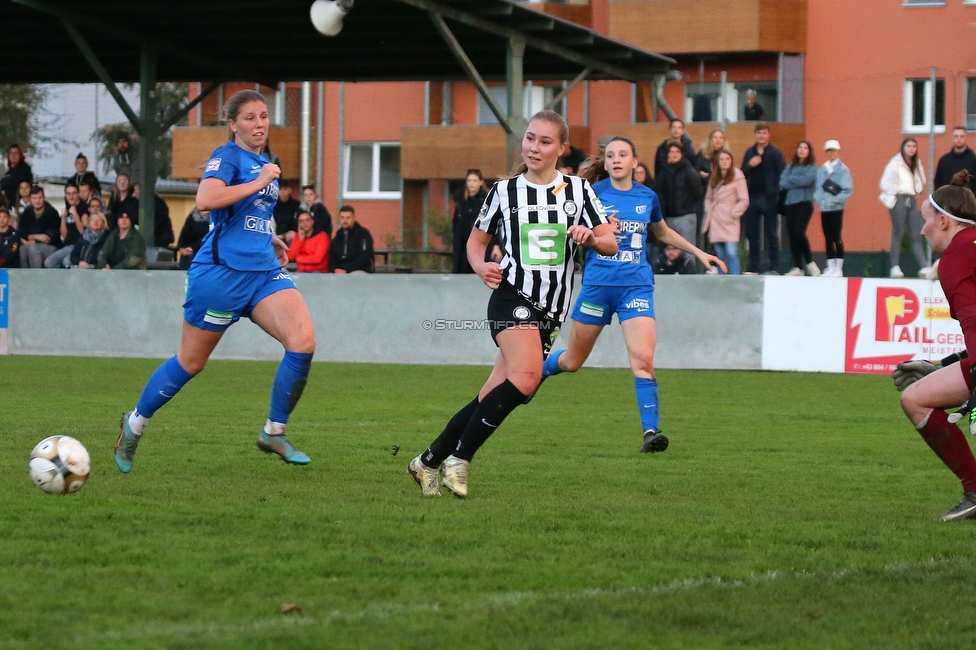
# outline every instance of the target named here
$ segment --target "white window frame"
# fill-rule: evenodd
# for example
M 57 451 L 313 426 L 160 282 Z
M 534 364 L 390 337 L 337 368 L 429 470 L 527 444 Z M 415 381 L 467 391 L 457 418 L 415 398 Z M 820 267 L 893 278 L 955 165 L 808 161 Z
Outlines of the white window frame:
M 904 80 L 903 87 L 903 118 L 902 133 L 907 134 L 926 134 L 932 131 L 929 121 L 932 112 L 934 97 L 934 90 L 931 79 L 924 79 L 914 78 Z M 913 86 L 914 82 L 924 82 L 924 106 L 925 120 L 923 124 L 919 125 L 912 124 L 913 103 Z M 936 124 L 933 132 L 943 134 L 946 130 L 945 124 Z M 943 81 L 943 87 L 945 93 L 945 79 L 936 79 Z
M 976 132 L 976 123 L 971 127 L 969 123 L 969 114 L 968 97 L 971 86 L 976 86 L 976 77 L 965 77 L 964 81 L 963 104 L 962 108 L 963 114 L 962 124 L 967 127 L 967 132 L 970 133 Z M 971 0 L 971 4 L 976 4 L 976 0 Z
M 946 0 L 903 0 L 903 7 L 937 7 L 946 6 Z M 964 0 L 964 4 L 970 3 L 968 0 Z
M 394 141 L 384 141 L 382 142 L 346 142 L 344 153 L 343 191 L 342 193 L 343 199 L 364 200 L 400 200 L 402 196 L 402 175 L 400 182 L 400 189 L 393 191 L 379 191 L 380 165 L 380 148 L 385 147 L 395 147 L 402 150 L 401 143 Z M 372 146 L 371 191 L 348 191 L 351 149 L 353 146 Z

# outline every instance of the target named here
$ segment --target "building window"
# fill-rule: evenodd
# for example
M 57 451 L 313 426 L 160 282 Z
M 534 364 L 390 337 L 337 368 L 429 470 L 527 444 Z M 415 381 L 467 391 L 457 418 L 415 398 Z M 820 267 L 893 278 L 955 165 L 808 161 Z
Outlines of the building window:
M 903 6 L 946 6 L 946 1 L 944 0 L 903 0 Z
M 561 88 L 553 86 L 545 86 L 529 83 L 524 87 L 523 96 L 523 118 L 528 119 L 536 113 L 544 109 L 547 104 L 557 95 Z M 483 97 L 478 93 L 478 125 L 499 125 L 500 123 Z M 508 95 L 507 86 L 489 86 L 488 90 L 492 98 L 501 108 L 503 112 L 507 110 Z M 561 106 L 556 105 L 555 111 L 560 112 Z
M 349 199 L 384 199 L 397 200 L 401 198 L 400 155 L 400 143 L 358 143 L 345 145 L 345 173 L 343 197 Z
M 935 133 L 945 133 L 945 84 L 944 79 L 937 79 L 934 94 L 930 79 L 907 79 L 904 84 L 903 111 L 903 133 L 928 133 L 931 129 L 931 118 L 934 107 L 935 117 Z
M 970 131 L 976 131 L 976 78 L 966 78 L 966 102 L 965 106 L 966 122 L 966 128 Z

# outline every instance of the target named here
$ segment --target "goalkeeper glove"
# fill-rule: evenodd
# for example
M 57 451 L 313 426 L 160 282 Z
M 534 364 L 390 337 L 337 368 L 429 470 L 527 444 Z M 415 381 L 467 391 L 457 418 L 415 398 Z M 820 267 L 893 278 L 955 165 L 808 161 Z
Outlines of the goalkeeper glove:
M 942 363 L 938 365 L 922 360 L 913 360 L 898 363 L 896 368 L 891 375 L 896 389 L 900 392 L 904 391 L 907 387 L 938 369 Z

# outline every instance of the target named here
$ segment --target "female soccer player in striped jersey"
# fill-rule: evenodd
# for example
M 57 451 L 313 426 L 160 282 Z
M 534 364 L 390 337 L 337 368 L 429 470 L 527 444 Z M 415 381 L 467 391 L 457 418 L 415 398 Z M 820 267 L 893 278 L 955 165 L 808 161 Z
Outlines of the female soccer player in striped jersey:
M 162 364 L 150 377 L 133 411 L 123 414 L 115 454 L 116 465 L 124 474 L 131 471 L 138 444 L 151 417 L 203 368 L 226 330 L 243 315 L 248 318 L 281 343 L 286 350 L 273 382 L 269 416 L 256 441 L 259 450 L 279 455 L 285 462 L 302 466 L 311 462 L 308 456 L 294 447 L 285 435 L 286 424 L 305 387 L 315 347 L 314 328 L 307 306 L 292 279 L 282 268 L 287 262 L 286 245 L 274 234 L 272 215 L 278 197 L 280 168 L 261 153 L 267 141 L 269 122 L 267 102 L 257 91 L 245 90 L 237 93 L 228 101 L 227 115 L 231 141 L 215 150 L 207 164 L 195 199 L 198 209 L 211 211 L 211 227 L 187 274 L 186 298 L 181 343 L 178 353 Z
M 937 366 L 924 361 L 911 361 L 900 364 L 893 374 L 896 387 L 902 390 L 901 405 L 907 416 L 930 448 L 961 481 L 964 493 L 961 501 L 940 518 L 945 521 L 976 518 L 976 459 L 965 436 L 944 410 L 970 400 L 961 412 L 973 414 L 972 408 L 976 403 L 972 358 L 963 353 L 942 360 Z M 968 188 L 969 174 L 963 170 L 953 177 L 951 184 L 938 189 L 922 204 L 921 211 L 925 222 L 921 231 L 934 253 L 942 253 L 939 264 L 939 278 L 950 307 L 951 316 L 958 321 L 963 332 L 967 352 L 976 351 L 976 198 Z M 966 419 L 972 433 L 976 433 L 976 421 L 971 417 Z
M 641 452 L 659 452 L 667 449 L 669 442 L 659 429 L 659 402 L 653 362 L 656 339 L 656 326 L 653 297 L 654 278 L 647 250 L 647 231 L 649 226 L 658 240 L 693 254 L 707 267 L 714 264 L 727 271 L 725 264 L 716 257 L 703 252 L 664 223 L 658 197 L 653 190 L 631 180 L 639 162 L 634 144 L 625 137 L 613 137 L 606 147 L 603 160 L 598 159 L 580 173 L 593 182 L 598 175 L 605 178 L 594 184 L 593 189 L 617 223 L 618 253 L 606 256 L 595 250 L 586 251 L 583 284 L 572 315 L 573 324 L 568 348 L 555 351 L 544 363 L 543 378 L 566 371 L 575 373 L 585 362 L 604 326 L 610 324 L 613 314 L 617 313 L 623 332 L 635 381 L 635 388 L 644 433 Z
M 473 456 L 511 411 L 531 397 L 541 381 L 543 363 L 553 339 L 570 306 L 576 246 L 588 247 L 610 257 L 617 252 L 616 238 L 603 209 L 588 182 L 556 171 L 557 160 L 568 142 L 568 126 L 560 114 L 544 110 L 530 119 L 522 143 L 523 164 L 515 177 L 497 182 L 488 194 L 467 243 L 467 256 L 474 270 L 493 292 L 487 308 L 492 337 L 499 349 L 492 372 L 477 397 L 459 411 L 429 448 L 410 462 L 408 470 L 427 496 L 439 496 L 438 468 L 443 468 L 443 486 L 460 499 L 468 495 L 468 471 Z M 505 250 L 501 263 L 484 262 L 486 248 L 496 230 L 502 235 Z

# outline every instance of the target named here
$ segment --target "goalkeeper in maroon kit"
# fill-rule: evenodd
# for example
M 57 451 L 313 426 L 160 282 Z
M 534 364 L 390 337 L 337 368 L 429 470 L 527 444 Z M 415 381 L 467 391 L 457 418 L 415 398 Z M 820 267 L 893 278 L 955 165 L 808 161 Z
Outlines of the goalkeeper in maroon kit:
M 902 391 L 901 406 L 924 440 L 949 469 L 961 480 L 964 498 L 940 518 L 945 521 L 976 518 L 976 460 L 965 436 L 955 422 L 961 419 L 968 425 L 970 433 L 976 434 L 976 394 L 974 390 L 973 364 L 967 353 L 976 350 L 976 196 L 968 189 L 969 173 L 963 170 L 953 177 L 951 184 L 939 188 L 922 204 L 921 211 L 924 218 L 923 234 L 933 251 L 942 254 L 939 264 L 939 278 L 949 303 L 951 316 L 959 321 L 968 351 L 947 358 L 935 365 L 922 360 L 901 363 L 892 375 L 897 388 Z M 965 404 L 957 413 L 948 414 L 945 409 L 957 407 Z

